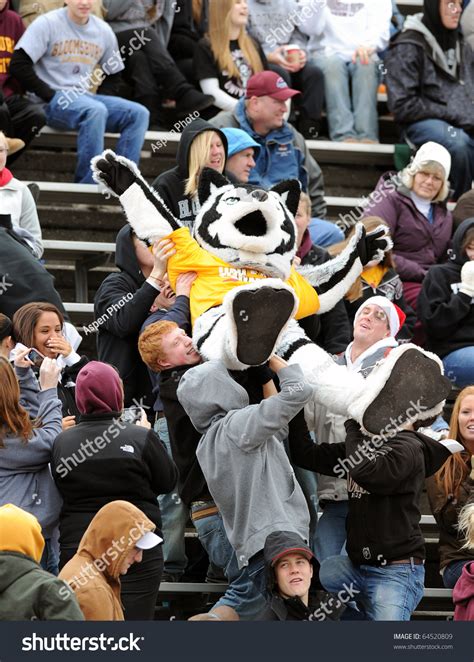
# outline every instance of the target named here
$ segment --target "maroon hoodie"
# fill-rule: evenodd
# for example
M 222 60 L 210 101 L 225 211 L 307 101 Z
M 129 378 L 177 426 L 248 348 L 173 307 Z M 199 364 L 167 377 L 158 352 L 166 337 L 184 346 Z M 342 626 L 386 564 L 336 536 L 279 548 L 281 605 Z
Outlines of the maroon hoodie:
M 15 93 L 21 93 L 21 88 L 18 82 L 13 78 L 9 77 L 8 72 L 9 64 L 16 44 L 25 31 L 25 27 L 21 18 L 17 13 L 9 9 L 10 4 L 10 0 L 7 0 L 5 7 L 0 12 L 0 86 L 5 97 L 7 97 Z
M 454 621 L 474 621 L 474 562 L 470 562 L 465 565 L 463 569 L 460 577 L 453 590 L 453 601 L 455 606 Z

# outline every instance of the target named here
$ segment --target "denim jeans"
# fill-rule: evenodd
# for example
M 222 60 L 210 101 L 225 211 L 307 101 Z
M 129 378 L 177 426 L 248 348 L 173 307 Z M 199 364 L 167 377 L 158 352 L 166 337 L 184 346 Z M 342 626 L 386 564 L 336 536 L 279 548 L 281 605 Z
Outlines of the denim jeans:
M 313 62 L 324 72 L 326 105 L 330 140 L 339 141 L 349 138 L 378 140 L 377 92 L 379 81 L 378 58 L 374 57 L 370 63 L 365 65 L 345 61 L 337 55 L 327 57 L 318 55 Z
M 412 563 L 389 565 L 382 567 L 363 565 L 358 566 L 353 564 L 348 557 L 340 556 L 334 556 L 327 559 L 321 564 L 320 573 L 320 580 L 325 589 L 333 594 L 343 590 L 351 589 L 355 595 L 354 599 L 361 612 L 365 613 L 366 620 L 383 621 L 408 621 L 422 598 L 424 591 L 424 580 L 425 572 L 424 565 L 416 565 Z
M 445 568 L 442 576 L 444 585 L 447 588 L 453 588 L 459 579 L 462 573 L 464 566 L 474 561 L 474 554 L 473 559 L 467 560 L 459 560 L 450 562 Z
M 452 160 L 451 171 L 449 179 L 454 189 L 453 199 L 457 200 L 463 193 L 471 189 L 474 172 L 474 139 L 461 129 L 453 126 L 449 123 L 438 119 L 427 119 L 412 123 L 405 130 L 406 137 L 418 147 L 429 141 L 433 141 L 442 145 L 450 152 Z
M 326 247 L 344 240 L 344 234 L 340 228 L 335 223 L 317 218 L 312 218 L 308 227 L 313 244 L 323 247 Z
M 457 350 L 447 355 L 442 359 L 445 371 L 445 375 L 459 387 L 464 387 L 474 383 L 474 346 L 469 346 Z
M 315 553 L 318 560 L 321 564 L 326 558 L 343 554 L 347 555 L 345 551 L 346 531 L 346 519 L 348 511 L 348 500 L 343 501 L 327 501 L 322 510 L 322 514 L 319 520 L 316 538 L 316 548 Z
M 176 491 L 170 494 L 160 495 L 158 498 L 162 521 L 164 566 L 164 571 L 168 574 L 176 575 L 180 576 L 184 574 L 188 561 L 185 551 L 185 530 L 189 517 L 189 510 L 181 500 Z M 166 418 L 162 417 L 156 421 L 154 429 L 164 444 L 169 455 L 172 457 L 169 435 Z
M 47 125 L 60 130 L 78 130 L 77 147 L 77 159 L 75 181 L 82 183 L 93 183 L 90 162 L 92 158 L 104 150 L 104 135 L 106 131 L 121 133 L 114 151 L 138 164 L 146 130 L 149 123 L 149 111 L 139 104 L 114 96 L 86 93 L 79 96 L 71 90 L 57 91 L 45 109 Z
M 52 539 L 47 538 L 49 539 L 45 539 L 45 545 L 42 556 L 40 562 L 41 567 L 48 572 L 56 576 L 58 575 L 59 571 L 58 565 L 59 561 L 59 557 L 56 549 Z
M 194 524 L 200 541 L 208 555 L 210 562 L 223 569 L 228 580 L 229 585 L 225 593 L 214 606 L 230 606 L 238 613 L 241 620 L 254 620 L 266 605 L 263 596 L 259 593 L 249 575 L 248 568 L 244 567 L 239 571 L 236 555 L 227 537 L 221 515 L 219 513 L 196 520 Z

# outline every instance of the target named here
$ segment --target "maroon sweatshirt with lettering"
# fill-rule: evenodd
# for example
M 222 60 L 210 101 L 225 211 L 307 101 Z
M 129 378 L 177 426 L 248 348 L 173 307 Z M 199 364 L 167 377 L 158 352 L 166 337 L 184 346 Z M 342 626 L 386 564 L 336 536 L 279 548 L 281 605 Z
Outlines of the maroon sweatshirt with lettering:
M 21 93 L 21 86 L 15 79 L 9 76 L 8 71 L 11 58 L 16 44 L 25 31 L 25 27 L 20 16 L 9 8 L 11 0 L 7 0 L 5 7 L 0 12 L 0 88 L 6 98 L 15 93 Z

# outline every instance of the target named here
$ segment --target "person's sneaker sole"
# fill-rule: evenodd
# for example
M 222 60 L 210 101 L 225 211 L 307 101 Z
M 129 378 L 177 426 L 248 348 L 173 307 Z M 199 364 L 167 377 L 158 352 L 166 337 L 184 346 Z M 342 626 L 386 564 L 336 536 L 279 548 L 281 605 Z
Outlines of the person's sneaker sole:
M 232 310 L 237 331 L 237 345 L 236 352 L 238 360 L 245 365 L 252 366 L 263 364 L 270 357 L 279 334 L 292 315 L 295 299 L 292 293 L 285 289 L 276 289 L 269 287 L 264 287 L 254 290 L 244 290 L 236 295 L 232 303 Z

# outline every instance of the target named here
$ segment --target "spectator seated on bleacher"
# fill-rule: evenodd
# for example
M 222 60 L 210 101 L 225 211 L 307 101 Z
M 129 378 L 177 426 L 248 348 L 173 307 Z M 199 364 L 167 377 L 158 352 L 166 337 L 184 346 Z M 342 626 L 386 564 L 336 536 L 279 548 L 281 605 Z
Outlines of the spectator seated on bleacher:
M 457 200 L 464 192 L 471 189 L 474 176 L 474 86 L 474 52 L 464 40 L 458 28 L 462 10 L 462 0 L 424 0 L 423 13 L 408 17 L 401 33 L 396 36 L 385 59 L 389 109 L 393 112 L 395 119 L 401 126 L 407 139 L 417 147 L 429 141 L 434 141 L 442 145 L 450 152 L 452 159 L 452 182 L 454 190 L 453 199 Z
M 259 144 L 244 131 L 237 128 L 223 128 L 222 132 L 226 135 L 228 146 L 227 161 L 224 175 L 233 182 L 247 184 L 249 180 L 251 171 L 255 166 L 255 159 L 261 148 Z
M 398 333 L 398 341 L 408 341 L 412 340 L 416 320 L 416 316 L 412 308 L 407 304 L 403 292 L 403 284 L 395 268 L 393 253 L 390 249 L 382 259 L 377 258 L 367 265 L 345 296 L 344 301 L 350 323 L 354 322 L 356 312 L 367 299 L 376 295 L 386 297 L 400 308 L 407 318 Z M 383 219 L 377 216 L 367 216 L 360 220 L 368 232 L 372 231 L 381 224 L 387 225 Z M 329 248 L 330 255 L 336 255 L 345 248 L 355 230 L 351 230 L 346 240 Z
M 381 62 L 376 52 L 385 50 L 389 40 L 392 11 L 391 0 L 363 0 L 356 3 L 336 2 L 318 3 L 302 26 L 302 30 L 311 37 L 307 48 L 312 62 L 320 67 L 324 73 L 326 105 L 330 139 L 336 141 L 374 143 L 379 142 L 377 103 L 377 91 L 380 80 Z
M 364 213 L 365 216 L 379 216 L 388 224 L 393 242 L 393 254 L 396 270 L 402 280 L 405 299 L 416 313 L 418 296 L 425 276 L 430 266 L 445 261 L 452 232 L 452 216 L 445 206 L 449 188 L 448 181 L 451 163 L 449 152 L 439 144 L 429 142 L 421 147 L 410 164 L 396 177 L 391 173 L 384 174 L 379 181 L 374 194 Z
M 8 151 L 8 144 L 4 133 L 0 130 L 0 206 L 1 214 L 10 216 L 12 230 L 24 241 L 35 257 L 41 258 L 43 251 L 42 234 L 35 202 L 29 188 L 19 180 L 15 178 L 6 166 Z
M 37 369 L 44 357 L 56 359 L 60 367 L 60 380 L 58 384 L 58 396 L 62 402 L 63 422 L 63 430 L 75 425 L 79 414 L 75 400 L 75 381 L 80 370 L 89 361 L 85 355 L 80 356 L 76 351 L 82 339 L 73 325 L 65 321 L 62 313 L 57 307 L 50 303 L 38 301 L 26 304 L 17 310 L 13 316 L 13 334 L 17 343 L 15 351 L 22 351 L 24 347 L 33 348 L 37 355 L 35 364 Z
M 149 122 L 149 112 L 142 105 L 114 96 L 120 72 L 124 67 L 113 31 L 103 20 L 91 15 L 92 0 L 67 0 L 67 7 L 43 14 L 31 24 L 17 44 L 10 65 L 10 72 L 26 90 L 33 93 L 36 101 L 45 103 L 47 125 L 60 130 L 78 130 L 77 147 L 77 162 L 75 180 L 82 183 L 92 183 L 90 161 L 92 157 L 103 150 L 105 131 L 116 132 L 120 134 L 116 149 L 118 153 L 138 163 L 141 149 Z M 89 91 L 98 81 L 95 68 L 99 63 L 106 78 L 100 73 L 99 94 L 93 95 Z
M 292 100 L 299 111 L 296 128 L 307 139 L 316 139 L 320 130 L 320 119 L 324 104 L 324 77 L 318 63 L 308 61 L 308 37 L 301 32 L 298 26 L 302 24 L 302 5 L 295 0 L 248 0 L 249 22 L 249 33 L 263 48 L 270 68 L 281 76 L 287 84 L 300 92 L 301 96 Z
M 183 226 L 188 227 L 191 232 L 194 225 L 194 220 L 200 209 L 200 205 L 197 193 L 201 173 L 204 167 L 212 168 L 222 173 L 226 167 L 227 151 L 227 140 L 224 133 L 211 124 L 201 118 L 197 118 L 186 126 L 181 134 L 176 157 L 177 166 L 162 173 L 153 181 L 153 186 L 162 198 L 166 205 Z
M 176 111 L 181 114 L 199 112 L 213 105 L 214 100 L 211 95 L 201 93 L 188 82 L 169 53 L 156 28 L 156 23 L 160 17 L 159 1 L 155 0 L 103 0 L 106 11 L 106 20 L 115 32 L 125 65 L 125 74 L 132 84 L 134 100 L 140 103 L 149 110 L 151 125 L 159 125 L 161 101 L 160 86 L 164 89 L 165 98 L 176 100 Z
M 32 141 L 46 121 L 44 113 L 41 107 L 25 97 L 21 85 L 9 75 L 9 65 L 15 46 L 25 31 L 25 27 L 19 15 L 10 9 L 10 0 L 0 0 L 0 130 L 4 131 L 14 142 L 9 151 L 10 164 L 19 156 L 19 151 Z M 15 159 L 11 158 L 16 153 Z
M 63 500 L 60 521 L 60 568 L 69 561 L 78 550 L 82 537 L 99 509 L 106 504 L 119 498 L 129 502 L 144 512 L 156 527 L 157 533 L 161 535 L 160 511 L 157 499 L 159 494 L 170 492 L 176 484 L 177 470 L 157 435 L 151 430 L 144 411 L 137 424 L 123 420 L 123 384 L 116 370 L 108 364 L 91 361 L 78 373 L 76 385 L 76 403 L 81 416 L 79 423 L 57 436 L 53 449 L 52 474 Z M 163 565 L 163 554 L 160 546 L 145 551 L 143 561 L 132 567 L 122 582 L 122 600 L 126 620 L 153 620 Z
M 453 238 L 453 246 L 447 263 L 431 267 L 425 277 L 418 301 L 418 315 L 424 327 L 428 348 L 442 358 L 446 374 L 457 387 L 464 387 L 474 383 L 474 217 L 466 220 L 457 228 Z
M 156 526 L 139 508 L 126 501 L 115 500 L 106 504 L 96 513 L 82 537 L 76 554 L 61 570 L 60 579 L 66 581 L 74 592 L 86 621 L 124 621 L 124 614 L 121 598 L 121 577 L 125 576 L 133 565 L 142 562 L 144 551 L 153 549 L 162 542 L 162 538 L 154 533 Z
M 300 93 L 296 90 L 289 88 L 281 77 L 273 71 L 265 71 L 252 76 L 248 82 L 245 98 L 241 99 L 233 112 L 222 112 L 212 119 L 211 123 L 221 128 L 226 127 L 240 128 L 248 133 L 261 147 L 256 159 L 256 164 L 250 173 L 249 183 L 266 188 L 270 188 L 282 180 L 293 178 L 299 180 L 303 189 L 311 197 L 312 216 L 320 221 L 317 225 L 318 231 L 313 237 L 313 242 L 324 247 L 343 239 L 343 233 L 335 224 L 322 220 L 326 214 L 326 204 L 324 200 L 324 186 L 323 175 L 320 167 L 311 155 L 303 137 L 295 128 L 284 119 L 287 100 Z
M 430 416 L 434 417 L 443 410 L 444 400 L 452 388 L 450 382 L 442 376 L 441 361 L 409 344 L 403 348 L 393 349 L 385 360 L 367 379 L 371 385 L 367 400 L 369 409 L 376 408 L 379 419 L 379 434 L 366 436 L 354 420 L 346 420 L 346 443 L 314 444 L 309 435 L 302 415 L 295 417 L 290 424 L 290 452 L 295 464 L 330 476 L 347 477 L 349 508 L 347 519 L 347 556 L 337 555 L 324 559 L 320 569 L 320 582 L 331 593 L 352 589 L 352 596 L 364 620 L 384 620 L 407 621 L 423 596 L 425 544 L 420 525 L 419 503 L 426 477 L 439 470 L 451 453 L 461 450 L 461 445 L 454 442 L 440 443 L 417 431 L 420 425 L 426 425 Z M 417 409 L 409 406 L 401 418 L 389 418 L 392 412 L 389 407 L 383 413 L 378 404 L 380 395 L 387 387 L 396 401 L 402 397 L 417 403 Z M 393 370 L 393 356 L 400 356 L 404 368 Z
M 75 621 L 83 621 L 84 617 L 72 590 L 63 582 L 41 568 L 40 562 L 45 544 L 39 522 L 33 515 L 14 505 L 8 503 L 0 507 L 0 621 L 48 621 L 52 620 Z
M 438 472 L 427 480 L 426 486 L 431 509 L 439 527 L 440 535 L 439 542 L 440 570 L 445 588 L 454 588 L 460 576 L 464 566 L 474 560 L 474 548 L 464 548 L 465 532 L 459 528 L 461 510 L 465 505 L 474 502 L 474 386 L 468 386 L 458 394 L 451 417 L 449 436 L 464 446 L 462 452 L 452 455 Z
M 51 477 L 49 466 L 52 456 L 53 443 L 61 430 L 61 404 L 57 394 L 57 384 L 60 370 L 55 361 L 49 358 L 44 360 L 40 369 L 39 384 L 31 368 L 32 362 L 26 358 L 29 348 L 15 353 L 15 371 L 6 358 L 0 358 L 0 419 L 2 427 L 0 434 L 0 505 L 12 503 L 36 516 L 42 527 L 46 543 L 45 550 L 41 560 L 43 567 L 54 574 L 58 573 L 58 560 L 54 540 L 57 535 L 61 499 Z M 33 426 L 33 421 L 41 421 L 41 425 Z

